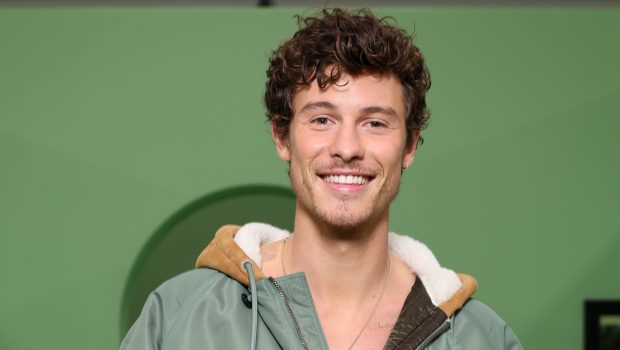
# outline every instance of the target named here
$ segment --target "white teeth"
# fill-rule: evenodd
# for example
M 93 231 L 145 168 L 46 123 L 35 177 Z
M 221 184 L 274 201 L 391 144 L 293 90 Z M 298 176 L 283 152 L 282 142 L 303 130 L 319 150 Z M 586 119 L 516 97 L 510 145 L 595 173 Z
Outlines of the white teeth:
M 357 184 L 359 185 L 368 183 L 368 179 L 362 176 L 344 175 L 329 175 L 324 177 L 324 178 L 327 182 L 341 184 Z

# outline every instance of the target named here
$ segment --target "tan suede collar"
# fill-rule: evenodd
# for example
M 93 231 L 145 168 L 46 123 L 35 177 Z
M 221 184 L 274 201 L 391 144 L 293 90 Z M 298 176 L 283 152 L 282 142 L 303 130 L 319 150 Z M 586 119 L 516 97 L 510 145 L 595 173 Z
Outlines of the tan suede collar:
M 457 273 L 457 275 L 461 281 L 461 285 L 459 289 L 446 301 L 437 306 L 439 308 L 450 318 L 456 311 L 460 309 L 469 298 L 473 295 L 477 288 L 477 282 L 475 278 L 467 274 Z
M 251 259 L 247 255 L 237 244 L 233 239 L 240 227 L 235 225 L 225 225 L 217 231 L 214 238 L 199 256 L 196 262 L 196 268 L 209 268 L 217 270 L 225 274 L 246 286 L 250 285 L 247 273 L 242 264 L 249 260 L 252 264 L 256 279 L 258 281 L 266 277 L 258 265 Z M 449 317 L 456 311 L 461 308 L 466 301 L 473 295 L 477 287 L 477 282 L 475 278 L 469 275 L 459 273 L 457 275 L 461 283 L 460 288 L 446 301 L 437 306 Z
M 250 285 L 247 273 L 242 264 L 247 261 L 252 262 L 254 272 L 256 280 L 258 281 L 264 278 L 264 274 L 258 265 L 251 259 L 246 254 L 234 241 L 234 236 L 240 227 L 235 225 L 224 225 L 216 233 L 214 238 L 199 256 L 196 262 L 196 268 L 206 267 L 217 270 L 225 274 L 246 286 Z

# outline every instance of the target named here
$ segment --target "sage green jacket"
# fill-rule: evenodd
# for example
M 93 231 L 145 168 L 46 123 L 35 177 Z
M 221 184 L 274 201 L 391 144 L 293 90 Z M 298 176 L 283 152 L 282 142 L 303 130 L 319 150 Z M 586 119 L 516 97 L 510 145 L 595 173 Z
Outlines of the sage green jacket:
M 146 349 L 188 350 L 193 349 L 249 349 L 252 332 L 252 308 L 248 298 L 250 278 L 243 264 L 244 260 L 252 263 L 255 276 L 258 318 L 256 333 L 256 349 L 328 349 L 308 285 L 302 272 L 277 278 L 265 277 L 260 269 L 259 245 L 263 243 L 287 237 L 287 232 L 262 224 L 249 224 L 242 227 L 225 226 L 218 231 L 215 238 L 198 258 L 197 269 L 180 275 L 164 283 L 150 295 L 139 318 L 132 327 L 121 344 L 121 350 Z M 455 273 L 439 266 L 426 246 L 408 237 L 390 234 L 390 253 L 404 260 L 418 277 L 404 304 L 397 322 L 384 349 L 469 349 L 476 350 L 497 349 L 523 349 L 517 337 L 506 323 L 486 305 L 470 298 L 477 285 L 472 277 Z

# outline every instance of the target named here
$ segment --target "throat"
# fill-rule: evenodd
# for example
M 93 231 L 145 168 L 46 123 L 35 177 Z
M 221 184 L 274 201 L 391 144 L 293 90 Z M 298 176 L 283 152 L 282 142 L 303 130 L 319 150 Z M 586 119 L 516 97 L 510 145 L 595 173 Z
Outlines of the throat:
M 320 300 L 317 304 L 317 310 L 322 323 L 323 323 L 327 340 L 331 348 L 344 349 L 352 349 L 360 340 L 365 333 L 373 333 L 373 337 L 365 341 L 379 341 L 377 345 L 384 344 L 391 331 L 390 323 L 393 326 L 392 314 L 387 321 L 384 313 L 382 316 L 383 325 L 389 325 L 384 327 L 372 327 L 372 332 L 369 326 L 375 317 L 379 318 L 377 312 L 382 303 L 387 287 L 389 283 L 392 270 L 392 259 L 388 253 L 388 270 L 386 275 L 382 282 L 379 293 L 369 293 L 357 303 L 353 302 L 346 303 L 338 302 L 333 305 L 333 299 L 326 303 L 326 300 Z

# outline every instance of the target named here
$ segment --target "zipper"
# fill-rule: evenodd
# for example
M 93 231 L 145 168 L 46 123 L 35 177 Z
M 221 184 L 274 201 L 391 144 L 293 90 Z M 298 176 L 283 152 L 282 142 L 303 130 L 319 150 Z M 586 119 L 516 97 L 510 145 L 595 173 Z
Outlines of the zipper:
M 441 334 L 449 329 L 450 329 L 452 321 L 449 317 L 446 321 L 445 321 L 436 329 L 417 347 L 416 346 L 416 350 L 420 350 L 424 349 Z
M 310 350 L 301 331 L 298 321 L 293 313 L 287 298 L 283 291 L 281 287 L 273 277 L 268 277 L 269 282 L 271 283 L 276 290 L 280 296 L 291 319 L 295 328 L 297 337 L 301 344 L 305 350 Z

